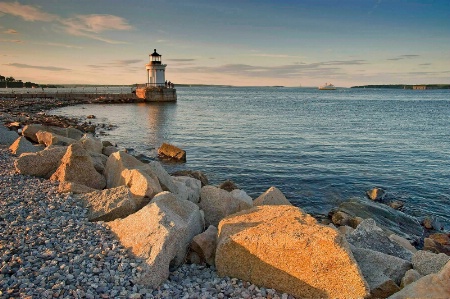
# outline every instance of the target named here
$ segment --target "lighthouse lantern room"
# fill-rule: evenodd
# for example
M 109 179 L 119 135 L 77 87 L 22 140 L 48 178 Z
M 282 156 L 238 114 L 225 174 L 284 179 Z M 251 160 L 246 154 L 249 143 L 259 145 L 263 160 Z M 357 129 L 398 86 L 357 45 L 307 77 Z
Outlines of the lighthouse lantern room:
M 148 64 L 146 64 L 147 76 L 148 80 L 147 81 L 147 85 L 150 87 L 164 87 L 165 85 L 165 69 L 167 65 L 166 64 L 162 64 L 161 59 L 161 55 L 156 52 L 155 48 L 153 53 L 148 56 L 150 56 L 150 60 Z

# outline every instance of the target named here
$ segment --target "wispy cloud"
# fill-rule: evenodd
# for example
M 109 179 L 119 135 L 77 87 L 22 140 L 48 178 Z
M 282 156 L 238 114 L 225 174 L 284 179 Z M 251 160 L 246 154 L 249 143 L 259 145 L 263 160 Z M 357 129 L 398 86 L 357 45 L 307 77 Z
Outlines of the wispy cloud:
M 96 69 L 105 69 L 113 67 L 125 68 L 126 66 L 127 70 L 129 70 L 135 67 L 132 65 L 139 63 L 143 65 L 144 61 L 140 59 L 125 59 L 123 60 L 114 60 L 114 61 L 97 64 L 93 64 L 87 65 L 89 68 Z M 143 67 L 144 66 L 140 67 L 142 69 Z
M 0 12 L 3 12 L 4 14 L 8 14 L 20 17 L 27 21 L 41 21 L 50 22 L 59 18 L 59 17 L 53 14 L 50 14 L 43 11 L 38 7 L 33 6 L 29 5 L 23 5 L 18 2 L 0 2 Z
M 195 59 L 167 59 L 167 61 L 180 62 L 191 62 L 197 60 Z
M 69 71 L 70 69 L 58 67 L 50 66 L 39 66 L 26 64 L 18 63 L 11 63 L 7 64 L 3 64 L 5 65 L 19 68 L 38 69 L 42 70 L 59 71 Z
M 0 39 L 0 42 L 16 43 L 24 43 L 24 41 L 16 39 Z
M 3 33 L 8 34 L 18 34 L 18 32 L 16 30 L 12 29 L 8 29 L 4 31 L 3 32 Z
M 325 76 L 337 75 L 345 73 L 343 67 L 351 65 L 362 65 L 368 63 L 364 60 L 349 60 L 347 61 L 329 61 L 305 64 L 307 63 L 273 66 L 256 66 L 245 64 L 228 64 L 219 66 L 211 67 L 198 66 L 182 67 L 175 68 L 180 72 L 193 73 L 217 73 L 241 76 L 256 77 L 265 77 L 269 78 L 273 77 L 284 78 L 295 78 L 303 76 L 318 77 Z
M 55 43 L 49 42 L 50 43 L 45 43 L 45 45 L 58 47 L 71 48 L 77 49 L 81 49 L 84 48 L 76 45 L 75 45 L 59 43 Z
M 134 29 L 124 18 L 117 16 L 104 14 L 76 15 L 70 18 L 63 18 L 57 15 L 44 12 L 40 7 L 29 5 L 23 5 L 18 2 L 0 2 L 0 12 L 19 17 L 26 21 L 35 22 L 33 21 L 50 22 L 54 22 L 60 25 L 66 33 L 76 36 L 80 36 L 113 44 L 125 43 L 122 41 L 112 40 L 101 36 L 101 33 L 108 31 L 126 31 Z
M 252 54 L 249 56 L 263 57 L 280 58 L 301 58 L 300 56 L 296 56 L 283 54 L 269 54 L 260 53 L 256 54 Z
M 420 57 L 420 55 L 410 54 L 406 55 L 402 55 L 392 58 L 388 58 L 387 60 L 391 61 L 395 61 L 407 59 L 411 59 L 415 58 Z

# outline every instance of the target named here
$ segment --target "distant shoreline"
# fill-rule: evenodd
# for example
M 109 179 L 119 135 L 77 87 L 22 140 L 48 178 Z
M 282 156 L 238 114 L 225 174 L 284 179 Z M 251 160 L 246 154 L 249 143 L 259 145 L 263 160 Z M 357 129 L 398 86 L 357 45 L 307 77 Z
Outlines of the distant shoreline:
M 399 84 L 389 84 L 391 85 L 386 84 L 382 85 L 371 85 L 353 86 L 349 88 L 378 88 L 399 89 L 418 89 L 416 90 L 425 89 L 450 89 L 450 84 L 419 84 L 415 85 Z

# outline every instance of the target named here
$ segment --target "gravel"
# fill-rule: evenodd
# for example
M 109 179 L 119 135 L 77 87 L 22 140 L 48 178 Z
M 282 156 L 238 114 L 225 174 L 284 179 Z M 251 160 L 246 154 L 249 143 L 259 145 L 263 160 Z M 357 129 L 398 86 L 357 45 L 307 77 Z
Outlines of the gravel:
M 0 298 L 275 298 L 292 299 L 292 296 L 257 286 L 234 278 L 219 278 L 214 268 L 201 265 L 184 265 L 171 273 L 169 279 L 156 289 L 149 289 L 134 282 L 141 276 L 142 261 L 132 256 L 128 250 L 123 247 L 104 222 L 91 223 L 87 221 L 87 210 L 75 199 L 71 195 L 57 193 L 57 183 L 41 179 L 17 174 L 12 163 L 14 159 L 6 148 L 0 148 Z

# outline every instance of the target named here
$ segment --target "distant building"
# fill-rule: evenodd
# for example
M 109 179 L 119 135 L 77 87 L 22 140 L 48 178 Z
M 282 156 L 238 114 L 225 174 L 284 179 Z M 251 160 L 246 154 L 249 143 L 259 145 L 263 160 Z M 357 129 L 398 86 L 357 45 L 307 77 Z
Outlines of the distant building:
M 425 85 L 413 85 L 413 89 L 416 90 L 423 90 L 427 89 L 427 86 Z

